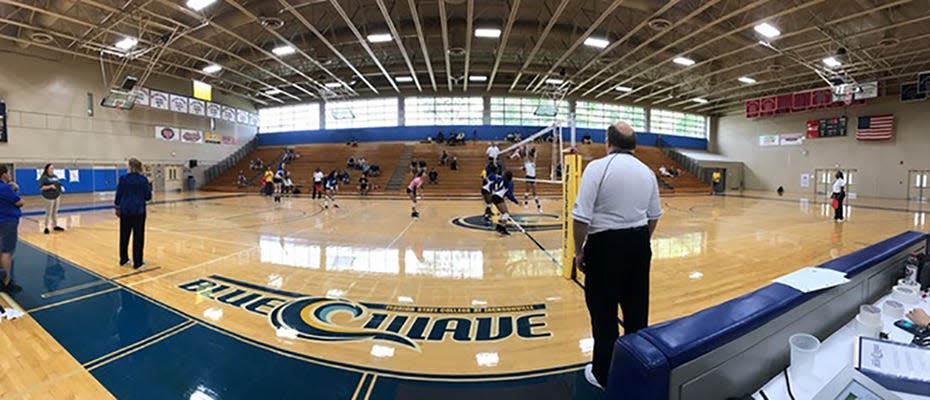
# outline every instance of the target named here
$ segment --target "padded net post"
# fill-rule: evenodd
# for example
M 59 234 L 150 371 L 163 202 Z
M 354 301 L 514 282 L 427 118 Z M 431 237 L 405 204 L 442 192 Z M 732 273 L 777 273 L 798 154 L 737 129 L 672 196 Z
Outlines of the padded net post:
M 573 147 L 571 151 L 563 156 L 562 179 L 563 183 L 562 210 L 563 235 L 562 240 L 562 275 L 567 279 L 571 279 L 575 276 L 574 259 L 575 250 L 574 246 L 573 229 L 573 221 L 571 213 L 577 194 L 581 177 L 582 160 L 580 155 L 575 152 Z

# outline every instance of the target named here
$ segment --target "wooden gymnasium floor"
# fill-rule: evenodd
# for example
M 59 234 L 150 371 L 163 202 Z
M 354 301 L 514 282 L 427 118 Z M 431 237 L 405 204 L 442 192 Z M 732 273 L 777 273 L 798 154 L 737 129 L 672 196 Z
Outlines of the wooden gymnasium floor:
M 41 235 L 35 198 L 21 224 L 21 242 L 16 254 L 14 279 L 23 289 L 12 297 L 30 314 L 20 320 L 0 322 L 0 398 L 181 398 L 444 399 L 472 398 L 597 399 L 602 396 L 586 384 L 580 370 L 590 358 L 589 324 L 580 285 L 562 278 L 548 255 L 523 233 L 501 238 L 492 232 L 455 225 L 453 219 L 481 214 L 483 205 L 467 200 L 425 201 L 418 221 L 410 220 L 408 201 L 343 199 L 339 209 L 324 210 L 308 198 L 285 199 L 280 209 L 256 195 L 201 194 L 161 196 L 149 209 L 146 256 L 149 266 L 140 273 L 117 265 L 117 221 L 109 208 L 110 197 L 68 195 L 62 213 L 68 232 Z M 927 228 L 920 205 L 876 200 L 853 200 L 848 223 L 834 224 L 824 203 L 763 193 L 745 193 L 746 197 L 698 196 L 663 198 L 665 212 L 653 242 L 651 317 L 653 323 L 695 312 L 757 288 L 790 271 L 845 254 L 905 230 Z M 540 245 L 559 257 L 560 231 L 548 229 L 557 218 L 531 215 L 521 218 Z M 549 199 L 543 209 L 556 212 L 557 202 Z

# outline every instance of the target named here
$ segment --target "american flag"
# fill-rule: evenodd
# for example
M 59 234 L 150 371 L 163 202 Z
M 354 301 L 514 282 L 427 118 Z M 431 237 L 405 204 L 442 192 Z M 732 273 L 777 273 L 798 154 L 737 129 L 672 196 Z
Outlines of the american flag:
M 894 118 L 892 114 L 885 115 L 869 116 L 862 116 L 858 117 L 856 137 L 859 140 L 884 140 L 893 138 Z

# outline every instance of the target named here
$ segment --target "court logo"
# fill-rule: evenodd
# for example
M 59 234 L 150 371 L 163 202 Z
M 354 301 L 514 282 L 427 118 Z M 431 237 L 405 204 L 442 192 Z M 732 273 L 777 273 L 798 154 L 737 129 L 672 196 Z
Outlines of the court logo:
M 494 307 L 430 307 L 357 302 L 348 299 L 306 295 L 253 284 L 213 275 L 178 285 L 179 289 L 198 294 L 229 306 L 267 317 L 272 327 L 280 334 L 311 341 L 330 342 L 346 342 L 372 340 L 387 342 L 418 351 L 423 342 L 486 342 L 516 339 L 530 340 L 550 337 L 551 333 L 546 330 L 546 304 L 536 304 Z
M 528 232 L 537 231 L 559 230 L 561 227 L 560 216 L 556 214 L 546 213 L 529 213 L 525 214 L 512 214 L 511 218 Z M 456 218 L 451 221 L 454 225 L 471 229 L 493 231 L 496 217 L 490 221 L 485 220 L 482 215 L 471 215 L 473 216 L 460 217 Z M 517 227 L 512 225 L 508 225 L 509 231 L 520 231 Z

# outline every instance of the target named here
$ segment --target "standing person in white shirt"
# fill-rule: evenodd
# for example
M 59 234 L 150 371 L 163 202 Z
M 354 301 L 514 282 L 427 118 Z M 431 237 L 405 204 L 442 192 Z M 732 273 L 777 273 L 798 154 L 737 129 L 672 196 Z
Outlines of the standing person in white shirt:
M 495 142 L 491 142 L 486 151 L 488 157 L 488 161 L 496 165 L 498 164 L 498 157 L 501 152 Z
M 537 152 L 535 147 L 531 147 L 526 153 L 524 161 L 524 167 L 526 183 L 526 189 L 524 195 L 524 208 L 528 210 L 529 198 L 530 194 L 532 194 L 538 213 L 542 212 L 541 206 L 537 192 L 535 180 L 536 178 L 536 166 Z
M 312 176 L 313 183 L 312 194 L 311 198 L 313 199 L 322 198 L 323 194 L 323 183 L 324 175 L 320 168 L 316 168 Z
M 662 213 L 657 180 L 653 172 L 633 155 L 636 145 L 635 133 L 630 125 L 624 122 L 618 122 L 607 129 L 607 156 L 593 161 L 585 168 L 572 214 L 574 221 L 575 267 L 585 273 L 585 298 L 591 321 L 594 342 L 593 363 L 586 366 L 585 376 L 589 383 L 598 387 L 606 386 L 614 344 L 618 337 L 617 314 L 618 302 L 622 311 L 624 333 L 629 334 L 647 326 L 648 316 L 651 253 L 650 240 Z
M 843 202 L 846 196 L 845 188 L 846 184 L 843 173 L 841 171 L 837 171 L 835 175 L 836 179 L 833 184 L 833 188 L 831 198 L 836 199 L 837 201 L 837 206 L 834 210 L 834 218 L 835 222 L 843 222 L 844 218 L 843 213 Z

